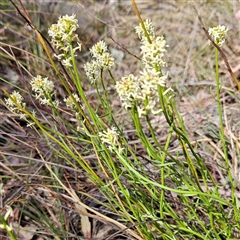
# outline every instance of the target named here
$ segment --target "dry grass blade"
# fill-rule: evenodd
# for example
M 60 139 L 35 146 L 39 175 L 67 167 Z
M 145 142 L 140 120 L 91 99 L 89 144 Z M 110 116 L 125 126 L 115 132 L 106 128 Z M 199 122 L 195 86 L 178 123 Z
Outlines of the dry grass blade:
M 79 212 L 81 219 L 81 229 L 84 236 L 84 237 L 89 238 L 91 238 L 91 225 L 88 214 L 87 210 L 83 206 L 78 203 L 81 202 L 79 198 L 73 189 L 71 187 L 71 190 L 70 190 L 72 194 L 77 201 L 74 202 L 75 208 L 79 210 Z

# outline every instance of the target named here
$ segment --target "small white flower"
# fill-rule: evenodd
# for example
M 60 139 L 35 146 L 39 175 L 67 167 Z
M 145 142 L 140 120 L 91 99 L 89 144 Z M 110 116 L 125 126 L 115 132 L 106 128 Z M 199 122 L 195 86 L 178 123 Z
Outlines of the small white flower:
M 99 56 L 98 56 L 97 60 L 97 64 L 101 70 L 101 68 L 104 69 L 110 69 L 114 64 L 114 58 L 108 53 L 104 53 L 103 55 Z
M 82 44 L 79 42 L 77 42 L 77 48 L 76 46 L 73 50 L 73 54 L 74 53 L 78 50 L 79 51 L 81 51 Z
M 58 54 L 54 53 L 54 57 L 56 57 L 59 61 L 63 59 L 62 58 L 64 57 L 64 54 Z
M 150 69 L 144 69 L 140 74 L 142 75 L 138 78 L 131 74 L 127 77 L 123 77 L 120 81 L 116 83 L 116 90 L 119 96 L 123 106 L 127 109 L 131 108 L 133 104 L 136 104 L 138 112 L 139 117 L 146 115 L 150 110 L 154 114 L 160 111 L 157 108 L 159 103 L 158 96 L 158 86 L 164 87 L 166 83 L 167 75 L 163 75 L 158 71 L 157 72 L 154 68 Z
M 100 76 L 100 70 L 98 66 L 98 63 L 96 61 L 92 60 L 91 62 L 86 62 L 88 63 L 84 64 L 84 68 L 86 75 L 92 84 L 96 82 L 96 81 Z
M 167 45 L 165 40 L 163 36 L 159 37 L 155 36 L 153 24 L 150 20 L 146 20 L 144 23 L 146 30 L 149 35 L 150 40 L 145 36 L 145 32 L 141 24 L 135 28 L 138 35 L 141 40 L 141 51 L 143 67 L 143 71 L 140 72 L 140 76 L 138 77 L 131 75 L 124 77 L 116 83 L 116 90 L 119 96 L 123 106 L 127 109 L 132 108 L 133 104 L 137 109 L 139 117 L 146 115 L 150 112 L 153 114 L 157 114 L 162 111 L 159 108 L 159 98 L 158 91 L 159 87 L 165 87 L 168 76 L 162 73 L 162 67 L 165 67 L 167 65 L 164 58 L 166 51 Z
M 64 102 L 66 102 L 66 106 L 73 109 L 76 109 L 76 105 L 75 102 L 74 102 L 72 97 L 70 95 L 69 97 L 64 99 Z M 77 94 L 75 93 L 72 94 L 72 95 L 74 98 L 76 102 L 80 102 L 80 100 Z
M 118 147 L 118 151 L 121 153 L 123 150 L 119 144 L 118 141 L 119 134 L 117 133 L 117 129 L 115 127 L 109 128 L 105 131 L 101 132 L 99 132 L 99 136 L 103 143 L 107 144 L 108 147 L 112 152 L 114 148 L 112 147 L 116 146 Z
M 45 78 L 41 77 L 43 76 L 37 75 L 37 77 L 34 77 L 30 83 L 32 87 L 32 90 L 39 94 L 39 95 L 50 94 L 53 92 L 54 86 L 53 82 L 46 77 Z
M 68 67 L 72 67 L 71 60 L 71 56 L 70 58 L 64 59 L 61 61 L 63 65 L 63 66 Z
M 34 77 L 30 83 L 32 87 L 32 89 L 36 94 L 36 99 L 40 99 L 39 100 L 41 104 L 50 105 L 52 96 L 54 92 L 54 85 L 53 81 L 49 80 L 48 79 L 47 77 L 43 78 L 42 76 L 38 75 L 36 76 L 38 77 Z M 53 102 L 53 105 L 57 107 L 59 103 L 60 102 L 57 101 Z
M 6 104 L 10 111 L 14 113 L 18 114 L 19 118 L 24 120 L 27 121 L 27 125 L 28 127 L 33 125 L 35 123 L 28 119 L 27 120 L 27 115 L 24 111 L 26 108 L 26 103 L 23 102 L 23 98 L 20 94 L 19 92 L 14 91 L 7 100 L 6 98 L 5 100 Z M 33 109 L 32 114 L 34 118 L 36 115 L 36 113 Z M 2 187 L 0 183 L 0 196 L 1 194 L 1 187 Z
M 132 74 L 130 74 L 130 75 L 126 77 L 122 77 L 121 81 L 118 81 L 116 84 L 116 90 L 124 107 L 127 109 L 131 107 L 132 107 L 132 101 L 137 98 L 138 95 L 141 90 L 139 85 L 138 78 L 136 77 Z
M 52 103 L 55 108 L 58 108 L 60 103 L 59 100 L 54 100 Z
M 144 25 L 148 34 L 149 34 L 150 38 L 154 37 L 155 33 L 154 32 L 154 28 L 152 23 L 148 18 L 144 23 Z M 148 41 L 145 35 L 144 29 L 142 28 L 142 24 L 140 23 L 139 25 L 135 27 L 135 31 L 138 35 L 141 41 Z
M 101 71 L 107 69 L 105 70 L 109 70 L 114 64 L 114 59 L 110 53 L 108 51 L 106 43 L 103 41 L 99 41 L 98 43 L 93 46 L 90 50 L 90 54 L 91 53 L 93 58 L 95 58 L 90 62 L 89 62 L 84 65 L 84 69 L 86 73 L 87 76 L 91 82 L 91 83 L 95 83 L 95 82 L 100 76 Z
M 225 41 L 228 29 L 227 27 L 223 25 L 219 25 L 219 26 L 211 28 L 209 28 L 208 32 L 209 34 L 213 39 L 216 44 L 220 47 L 222 46 Z
M 33 128 L 31 127 L 36 124 L 35 123 L 34 121 L 28 121 L 27 126 L 28 127 Z M 34 119 L 35 117 L 36 119 L 36 111 L 34 110 L 33 109 L 31 113 Z
M 108 51 L 107 48 L 107 46 L 105 42 L 101 40 L 90 49 L 90 53 L 91 53 L 93 57 L 98 58 L 99 55 L 102 55 Z
M 8 107 L 15 107 L 18 103 L 21 107 L 22 105 L 23 101 L 22 103 L 23 98 L 19 92 L 15 91 L 10 95 L 10 98 L 6 99 L 5 100 L 6 103 Z
M 137 109 L 139 118 L 141 118 L 141 117 L 146 115 L 147 112 L 146 111 L 145 107 L 143 105 L 139 105 L 138 107 L 137 105 Z
M 73 16 L 64 15 L 66 16 L 60 16 L 58 21 L 57 24 L 54 24 L 49 28 L 48 33 L 49 35 L 52 39 L 52 41 L 51 41 L 57 48 L 62 47 L 68 43 L 71 43 L 74 39 L 78 39 L 77 35 L 75 34 L 74 33 L 79 26 L 78 25 L 78 21 L 75 14 L 71 15 Z
M 10 95 L 10 97 L 6 99 L 5 98 L 5 102 L 10 111 L 14 113 L 21 114 L 21 117 L 25 119 L 26 116 L 25 115 L 21 108 L 25 109 L 26 105 L 27 104 L 23 102 L 23 98 L 19 92 L 15 91 Z
M 102 141 L 105 143 L 112 145 L 116 145 L 117 140 L 118 138 L 118 134 L 115 127 L 111 127 L 113 128 L 108 128 L 107 131 L 100 132 L 99 135 Z
M 78 35 L 74 32 L 77 30 L 78 26 L 78 21 L 75 14 L 74 14 L 70 16 L 66 15 L 61 17 L 60 15 L 59 20 L 58 20 L 57 24 L 51 24 L 53 25 L 49 28 L 48 33 L 51 38 L 51 42 L 56 49 L 59 49 L 59 54 L 54 54 L 55 58 L 56 56 L 59 61 L 61 61 L 64 66 L 68 67 L 72 67 L 71 61 L 71 57 L 70 46 L 74 48 L 72 50 L 74 54 L 77 51 L 81 51 L 81 44 L 79 40 Z M 77 46 L 75 47 L 74 47 L 74 43 L 75 41 Z
M 142 69 L 144 70 L 140 72 L 141 76 L 140 78 L 142 83 L 142 87 L 146 86 L 148 85 L 150 89 L 157 89 L 158 85 L 163 86 L 163 88 L 166 84 L 167 75 L 162 75 L 162 73 L 158 71 L 157 72 L 155 68 L 150 69 L 146 68 L 148 69 Z
M 167 49 L 168 45 L 166 45 L 166 42 L 162 36 L 160 37 L 154 37 L 151 43 L 147 42 L 142 43 L 141 49 L 142 59 L 143 64 L 147 67 L 153 68 L 157 66 L 161 67 L 165 67 L 166 65 L 166 63 L 164 59 L 163 59 L 166 52 L 166 47 Z
M 166 66 L 166 63 L 164 59 L 164 56 L 166 52 L 166 49 L 168 46 L 163 36 L 155 36 L 154 29 L 152 22 L 150 20 L 146 20 L 144 23 L 145 28 L 149 35 L 151 41 L 150 42 L 146 36 L 141 24 L 135 28 L 138 35 L 141 40 L 141 49 L 142 61 L 144 65 L 144 68 L 156 68 L 156 67 L 161 70 L 161 68 Z

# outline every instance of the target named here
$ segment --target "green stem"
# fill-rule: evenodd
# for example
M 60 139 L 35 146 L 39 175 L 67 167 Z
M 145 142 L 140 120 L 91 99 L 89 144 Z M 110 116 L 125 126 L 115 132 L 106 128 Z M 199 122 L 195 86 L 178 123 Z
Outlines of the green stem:
M 173 129 L 173 125 L 171 125 L 170 128 L 170 132 L 169 132 L 167 140 L 165 145 L 163 154 L 162 158 L 162 162 L 163 166 L 165 163 L 165 161 L 167 154 L 167 153 L 170 143 L 171 137 L 172 139 Z M 163 212 L 164 202 L 164 194 L 165 190 L 163 189 L 161 190 L 160 203 L 160 217 L 163 218 L 164 218 Z M 161 169 L 161 183 L 164 187 L 165 183 L 165 170 L 164 172 L 165 168 L 163 167 Z
M 224 131 L 223 118 L 223 114 L 220 97 L 221 89 L 222 84 L 220 83 L 219 78 L 219 69 L 218 64 L 219 52 L 217 48 L 215 48 L 215 63 L 216 69 L 215 67 L 216 75 L 216 99 L 218 108 L 219 120 L 219 125 L 220 123 L 219 130 L 219 134 L 222 145 L 223 150 L 225 159 L 225 161 L 231 186 L 233 186 L 233 178 L 231 172 L 229 161 L 227 148 L 225 138 Z M 235 188 L 231 187 L 232 193 L 232 201 L 235 202 L 234 189 Z

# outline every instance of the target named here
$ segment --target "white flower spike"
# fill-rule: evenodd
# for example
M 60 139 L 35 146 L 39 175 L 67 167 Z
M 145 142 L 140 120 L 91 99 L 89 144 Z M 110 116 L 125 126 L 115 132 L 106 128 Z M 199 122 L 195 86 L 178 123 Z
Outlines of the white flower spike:
M 220 47 L 224 44 L 226 37 L 228 29 L 227 27 L 223 25 L 219 25 L 219 26 L 211 28 L 209 28 L 208 32 L 209 34 L 213 39 L 217 46 L 218 45 Z M 210 45 L 210 42 L 209 43 Z

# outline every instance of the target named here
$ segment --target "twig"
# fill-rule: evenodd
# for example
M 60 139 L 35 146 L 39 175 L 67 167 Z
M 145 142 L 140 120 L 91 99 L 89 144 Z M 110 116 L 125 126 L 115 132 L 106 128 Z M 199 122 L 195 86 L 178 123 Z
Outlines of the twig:
M 112 41 L 118 45 L 119 46 L 125 51 L 129 54 L 133 56 L 139 60 L 142 61 L 140 60 L 142 59 L 137 56 L 133 54 L 122 45 L 114 40 L 111 36 L 109 36 L 112 40 Z

